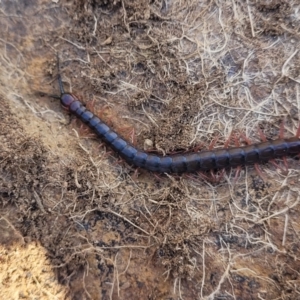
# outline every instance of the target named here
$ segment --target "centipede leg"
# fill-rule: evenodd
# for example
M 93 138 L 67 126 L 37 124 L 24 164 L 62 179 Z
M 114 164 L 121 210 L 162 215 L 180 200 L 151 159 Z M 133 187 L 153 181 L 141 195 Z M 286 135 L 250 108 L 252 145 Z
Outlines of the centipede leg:
M 240 130 L 239 134 L 239 138 L 240 137 L 245 141 L 247 145 L 251 145 L 252 143 L 250 139 L 242 132 Z M 234 182 L 234 184 L 236 183 L 238 179 L 242 169 L 242 166 L 238 166 L 236 169 L 236 170 L 233 182 Z M 236 134 L 235 136 L 235 143 L 236 147 L 239 147 L 240 146 L 239 139 L 238 141 Z
M 257 173 L 261 179 L 265 182 L 266 182 L 266 179 L 261 170 L 258 164 L 256 164 L 258 163 L 254 164 L 254 167 Z
M 209 173 L 210 176 L 209 177 L 213 183 L 217 183 L 218 177 L 216 173 L 212 170 L 210 170 Z
M 217 183 L 221 182 L 223 180 L 225 173 L 225 169 L 222 169 L 220 170 L 216 173 L 215 174 L 212 170 L 211 173 L 212 175 L 213 173 L 214 182 Z
M 209 150 L 213 150 L 214 147 L 219 138 L 219 136 L 216 136 L 210 143 L 208 148 Z
M 131 141 L 133 145 L 136 145 L 136 137 L 135 130 L 136 129 L 132 128 L 131 132 L 130 136 L 131 134 Z
M 239 131 L 239 135 L 233 131 L 232 131 L 229 136 L 226 140 L 224 144 L 224 148 L 229 148 L 231 142 L 233 141 L 235 146 L 238 147 L 240 146 L 239 140 L 239 136 L 241 136 L 241 134 Z M 246 138 L 244 135 L 243 138 L 244 136 L 246 140 Z M 250 143 L 251 145 L 251 142 Z
M 282 159 L 284 163 L 284 168 L 278 164 L 275 160 L 276 159 L 271 159 L 270 162 L 271 163 L 278 169 L 282 171 L 283 174 L 287 174 L 288 172 L 288 163 L 286 157 L 282 157 Z M 280 139 L 284 139 L 284 122 L 283 120 L 280 124 L 279 137 Z
M 256 163 L 255 162 L 254 167 L 257 173 L 261 178 L 264 182 L 266 181 L 265 176 L 264 176 L 260 167 L 258 163 Z
M 94 113 L 95 111 L 95 100 L 94 98 L 91 100 L 87 101 L 86 106 L 86 108 Z
M 190 150 L 193 152 L 198 152 L 202 149 L 204 148 L 204 144 L 202 143 L 200 143 L 198 144 Z
M 204 180 L 211 183 L 220 183 L 223 178 L 225 174 L 225 169 L 221 169 L 223 170 L 218 171 L 218 173 L 216 173 L 212 170 L 209 171 L 209 173 L 199 172 L 197 172 L 197 176 L 200 177 L 201 180 Z M 194 179 L 196 179 L 189 175 L 187 176 Z
M 235 185 L 239 177 L 240 173 L 242 169 L 241 166 L 238 166 L 236 169 L 235 175 L 233 181 Z
M 138 178 L 139 174 L 139 168 L 136 168 L 134 171 L 133 175 L 132 176 L 133 181 L 134 180 Z
M 284 123 L 285 125 L 284 121 L 284 119 L 280 124 L 279 138 L 282 139 L 284 139 Z
M 283 157 L 283 160 L 285 168 L 285 174 L 288 174 L 288 168 L 289 170 L 288 162 L 286 157 Z
M 162 177 L 160 177 L 160 175 L 156 173 L 153 173 L 154 177 L 159 181 L 163 180 L 162 179 Z
M 255 162 L 254 167 L 257 173 L 261 178 L 264 182 L 266 181 L 261 169 L 258 163 L 256 163 Z M 240 134 L 243 138 L 247 145 L 251 145 L 252 143 L 250 139 L 243 133 L 241 132 Z M 258 131 L 260 136 L 263 141 L 266 141 L 266 137 L 260 128 L 258 128 Z M 235 180 L 237 180 L 237 176 L 235 176 Z M 240 172 L 241 168 L 237 171 Z
M 242 133 L 240 131 L 238 136 L 238 134 L 235 134 L 234 137 L 234 142 L 236 147 L 240 147 L 241 146 L 240 143 L 240 137 L 243 137 Z M 246 137 L 245 138 L 246 140 Z M 250 143 L 251 145 L 251 142 Z
M 197 176 L 201 178 L 199 179 L 209 182 L 213 182 L 212 178 L 206 174 L 202 172 L 197 172 Z
M 282 158 L 284 162 L 284 168 L 277 163 L 274 159 L 269 160 L 270 163 L 278 169 L 282 171 L 283 174 L 287 174 L 288 170 L 288 166 L 287 162 L 286 157 L 282 157 Z
M 87 125 L 81 122 L 78 124 L 79 130 L 78 129 L 79 136 L 82 136 L 86 138 L 95 138 L 96 136 L 97 135 L 93 132 L 91 130 Z
M 300 123 L 299 125 L 296 133 L 296 137 L 299 138 L 300 138 Z
M 229 145 L 231 141 L 234 134 L 233 131 L 232 131 L 227 139 L 224 144 L 224 148 L 227 148 L 225 149 L 229 148 Z
M 118 131 L 120 131 L 126 138 L 127 136 L 129 140 L 130 140 L 133 145 L 136 145 L 136 140 L 135 129 L 132 127 L 126 126 L 126 127 Z
M 252 143 L 250 139 L 242 132 L 240 132 L 240 135 L 246 143 L 247 145 L 251 145 Z
M 260 138 L 263 142 L 266 142 L 267 140 L 265 135 L 261 129 L 262 128 L 258 127 L 258 131 Z

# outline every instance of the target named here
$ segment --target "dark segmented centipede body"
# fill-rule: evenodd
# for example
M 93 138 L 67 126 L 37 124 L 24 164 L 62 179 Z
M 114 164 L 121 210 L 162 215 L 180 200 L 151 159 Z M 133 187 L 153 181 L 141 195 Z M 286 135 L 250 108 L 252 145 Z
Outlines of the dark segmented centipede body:
M 59 73 L 59 82 L 61 93 L 60 99 L 63 107 L 67 109 L 96 132 L 98 136 L 102 139 L 129 164 L 133 166 L 160 173 L 178 173 L 204 171 L 227 168 L 266 162 L 273 159 L 285 156 L 294 156 L 300 153 L 300 140 L 298 136 L 287 139 L 280 139 L 267 141 L 242 147 L 237 147 L 225 149 L 217 149 L 209 151 L 204 151 L 169 155 L 165 156 L 150 154 L 136 148 L 121 137 L 99 118 L 85 108 L 85 107 L 76 97 L 64 91 L 60 75 Z

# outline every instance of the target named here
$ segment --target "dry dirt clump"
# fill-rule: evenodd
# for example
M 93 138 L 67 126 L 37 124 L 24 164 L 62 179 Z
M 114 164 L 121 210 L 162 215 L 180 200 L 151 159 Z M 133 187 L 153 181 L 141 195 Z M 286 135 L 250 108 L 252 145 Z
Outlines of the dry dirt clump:
M 227 140 L 229 147 L 279 137 L 284 120 L 284 136 L 294 136 L 299 125 L 300 103 L 299 3 L 295 1 L 198 1 L 164 0 L 150 1 L 128 0 L 51 1 L 43 0 L 17 1 L 1 0 L 0 5 L 0 161 L 0 299 L 298 299 L 300 291 L 299 189 L 300 175 L 299 159 L 290 157 L 260 166 L 259 172 L 252 166 L 217 172 L 176 176 L 136 170 L 123 162 L 86 127 L 60 107 L 58 99 L 52 98 L 59 95 L 56 52 L 59 56 L 65 90 L 73 93 L 120 134 L 138 147 L 162 154 L 223 147 Z

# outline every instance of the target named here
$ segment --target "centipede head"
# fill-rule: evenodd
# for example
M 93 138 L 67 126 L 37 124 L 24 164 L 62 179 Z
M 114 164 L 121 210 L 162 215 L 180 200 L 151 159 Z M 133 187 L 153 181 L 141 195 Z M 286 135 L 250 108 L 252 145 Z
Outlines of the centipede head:
M 62 105 L 64 109 L 69 110 L 72 103 L 76 101 L 79 103 L 78 99 L 74 96 L 71 94 L 65 93 L 63 94 L 62 94 L 60 98 L 61 104 Z

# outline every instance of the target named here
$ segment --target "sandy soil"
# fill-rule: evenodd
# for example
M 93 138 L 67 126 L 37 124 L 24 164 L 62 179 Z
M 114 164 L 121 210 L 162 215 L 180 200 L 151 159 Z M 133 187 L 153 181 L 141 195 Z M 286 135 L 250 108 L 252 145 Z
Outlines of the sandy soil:
M 222 147 L 231 134 L 230 146 L 245 144 L 244 136 L 255 142 L 261 142 L 260 129 L 268 139 L 277 139 L 284 120 L 286 138 L 295 135 L 299 124 L 300 108 L 300 55 L 299 51 L 300 5 L 297 1 L 253 1 L 109 0 L 65 1 L 35 0 L 23 1 L 1 0 L 0 5 L 0 221 L 0 299 L 300 299 L 300 254 L 299 193 L 300 167 L 297 158 L 287 158 L 288 169 L 283 159 L 260 166 L 260 172 L 250 167 L 213 174 L 189 174 L 181 176 L 159 175 L 134 169 L 123 162 L 87 128 L 61 108 L 58 100 L 50 96 L 59 95 L 56 54 L 60 56 L 63 81 L 66 90 L 74 93 L 92 110 L 124 137 L 143 150 L 150 143 L 152 151 L 163 153 Z

